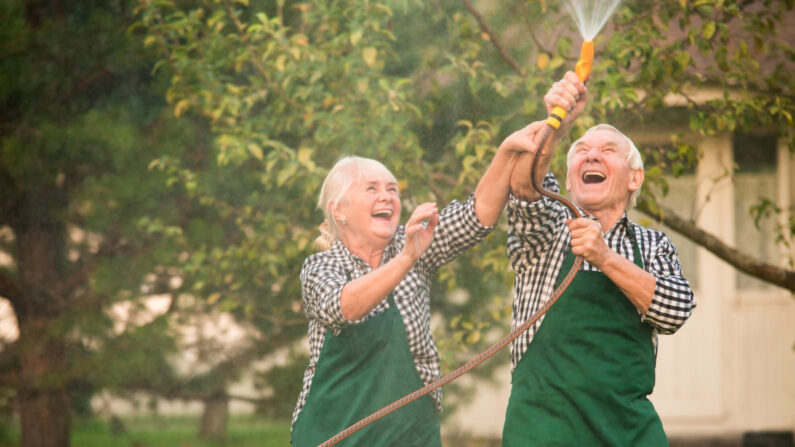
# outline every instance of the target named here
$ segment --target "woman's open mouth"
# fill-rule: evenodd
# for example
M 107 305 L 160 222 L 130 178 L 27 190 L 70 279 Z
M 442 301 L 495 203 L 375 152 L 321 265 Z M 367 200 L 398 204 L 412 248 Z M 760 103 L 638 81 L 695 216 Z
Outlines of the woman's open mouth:
M 379 219 L 387 220 L 391 220 L 391 219 L 393 215 L 393 211 L 388 209 L 384 209 L 382 210 L 378 210 L 374 211 L 371 215 L 376 218 Z

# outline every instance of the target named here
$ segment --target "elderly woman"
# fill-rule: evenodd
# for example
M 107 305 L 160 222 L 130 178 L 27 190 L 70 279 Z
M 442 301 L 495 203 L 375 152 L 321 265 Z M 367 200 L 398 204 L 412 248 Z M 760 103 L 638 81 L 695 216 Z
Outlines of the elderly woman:
M 310 361 L 293 417 L 292 442 L 293 446 L 317 446 L 360 419 L 440 377 L 440 359 L 430 332 L 430 288 L 432 279 L 439 268 L 482 240 L 496 224 L 507 200 L 511 172 L 520 154 L 536 149 L 535 135 L 542 121 L 517 131 L 504 140 L 473 194 L 465 202 L 453 201 L 439 213 L 435 203 L 423 203 L 416 208 L 404 226 L 399 225 L 401 210 L 398 182 L 392 173 L 378 161 L 356 157 L 346 157 L 337 162 L 324 181 L 318 203 L 326 217 L 321 227 L 331 247 L 307 258 L 302 269 L 301 279 L 304 308 L 309 319 Z M 441 391 L 436 390 L 367 426 L 343 441 L 342 445 L 383 446 L 441 446 L 440 427 L 437 411 L 441 408 Z

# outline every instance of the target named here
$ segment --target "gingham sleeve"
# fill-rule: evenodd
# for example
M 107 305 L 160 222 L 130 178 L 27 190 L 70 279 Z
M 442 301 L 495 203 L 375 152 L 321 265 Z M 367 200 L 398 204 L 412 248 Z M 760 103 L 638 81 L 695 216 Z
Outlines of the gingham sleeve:
M 349 324 L 343 315 L 340 302 L 341 291 L 347 280 L 346 273 L 342 267 L 325 257 L 323 253 L 318 253 L 307 258 L 303 265 L 300 277 L 304 309 L 310 319 L 316 319 L 325 325 L 334 329 L 339 329 Z
M 456 258 L 465 250 L 479 243 L 493 230 L 495 226 L 485 226 L 481 224 L 475 212 L 474 205 L 474 195 L 470 196 L 464 203 L 454 200 L 442 210 L 439 222 L 435 230 L 432 242 L 423 255 L 420 261 L 426 269 L 433 271 Z
M 643 320 L 652 325 L 662 334 L 671 334 L 677 331 L 691 315 L 696 305 L 693 293 L 689 283 L 683 275 L 675 247 L 668 237 L 661 232 L 650 230 L 651 235 L 657 240 L 652 244 L 654 251 L 647 270 L 656 278 L 656 285 L 652 302 Z
M 532 265 L 548 250 L 558 229 L 562 224 L 561 220 L 565 220 L 567 215 L 564 208 L 559 202 L 544 196 L 538 200 L 531 202 L 522 201 L 511 194 L 508 203 L 508 216 L 509 234 L 507 244 L 507 253 L 513 270 L 518 273 Z M 546 174 L 542 186 L 549 191 L 559 193 L 559 186 L 553 174 Z

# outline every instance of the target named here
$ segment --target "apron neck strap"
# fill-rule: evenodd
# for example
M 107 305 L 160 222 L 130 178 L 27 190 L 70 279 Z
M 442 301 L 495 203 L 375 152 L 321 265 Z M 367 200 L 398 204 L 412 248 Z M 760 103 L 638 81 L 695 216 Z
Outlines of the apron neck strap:
M 631 222 L 627 221 L 627 230 L 633 246 L 634 263 L 639 267 L 645 271 L 645 266 L 641 254 L 635 233 L 632 227 Z

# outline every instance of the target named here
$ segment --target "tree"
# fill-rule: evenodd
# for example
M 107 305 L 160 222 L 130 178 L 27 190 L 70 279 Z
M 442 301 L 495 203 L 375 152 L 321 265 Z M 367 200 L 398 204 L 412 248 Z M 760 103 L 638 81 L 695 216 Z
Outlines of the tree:
M 1 74 L 0 99 L 0 251 L 12 260 L 0 267 L 0 295 L 11 303 L 19 330 L 18 340 L 0 351 L 0 385 L 5 393 L 11 390 L 21 420 L 22 446 L 63 446 L 69 443 L 71 415 L 76 411 L 86 411 L 87 399 L 99 388 L 132 387 L 141 382 L 158 384 L 169 382 L 173 376 L 167 357 L 174 349 L 166 317 L 150 318 L 139 325 L 109 318 L 114 304 L 127 304 L 129 320 L 145 311 L 144 299 L 162 283 L 168 284 L 168 272 L 157 269 L 159 255 L 171 252 L 162 238 L 140 223 L 141 218 L 170 220 L 178 215 L 165 192 L 165 176 L 148 171 L 149 159 L 180 151 L 186 135 L 197 134 L 188 120 L 175 121 L 171 112 L 164 108 L 162 81 L 149 75 L 154 62 L 144 49 L 140 38 L 124 32 L 134 21 L 132 4 L 125 1 L 70 2 L 33 0 L 1 3 L 0 10 L 4 25 L 0 32 Z M 159 292 L 172 292 L 174 287 L 164 287 Z

